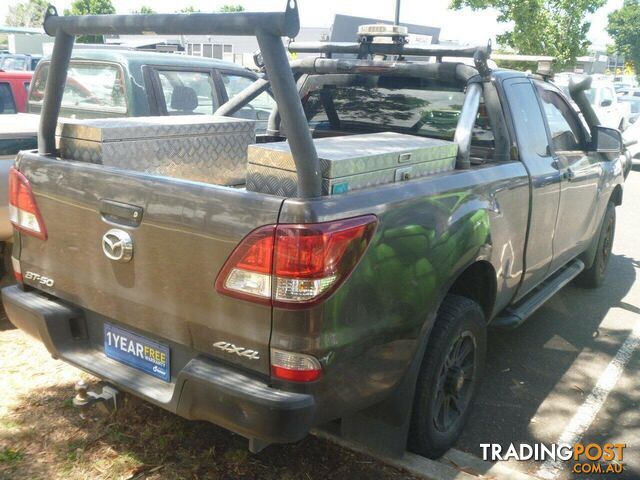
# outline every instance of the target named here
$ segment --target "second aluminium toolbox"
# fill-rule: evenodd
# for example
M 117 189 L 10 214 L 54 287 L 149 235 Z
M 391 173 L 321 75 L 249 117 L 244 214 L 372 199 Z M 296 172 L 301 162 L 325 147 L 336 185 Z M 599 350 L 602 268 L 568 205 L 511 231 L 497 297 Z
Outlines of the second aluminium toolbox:
M 383 184 L 454 170 L 458 144 L 454 142 L 391 132 L 378 133 L 354 135 L 316 139 L 314 143 L 319 157 L 322 177 L 322 195 L 331 195 Z M 251 145 L 248 151 L 247 190 L 283 196 L 295 196 L 297 189 L 297 176 L 294 161 L 287 142 L 276 142 Z
M 87 120 L 65 119 L 60 121 L 58 128 L 60 155 L 63 159 L 81 161 L 176 178 L 223 185 L 239 185 L 245 183 L 247 163 L 247 147 L 255 141 L 255 122 L 251 120 L 209 115 L 184 115 L 149 117 L 96 119 Z

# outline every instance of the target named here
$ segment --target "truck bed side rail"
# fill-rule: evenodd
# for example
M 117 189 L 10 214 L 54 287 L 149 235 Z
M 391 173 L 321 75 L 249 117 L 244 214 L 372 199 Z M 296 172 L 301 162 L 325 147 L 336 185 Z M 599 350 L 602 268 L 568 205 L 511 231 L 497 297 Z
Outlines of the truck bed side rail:
M 308 198 L 321 196 L 321 178 L 318 158 L 308 127 L 281 37 L 286 36 L 292 38 L 298 33 L 300 25 L 296 0 L 288 0 L 285 12 L 278 13 L 268 12 L 203 13 L 183 14 L 113 15 L 59 16 L 54 6 L 48 6 L 43 26 L 46 33 L 55 37 L 50 68 L 46 84 L 38 137 L 38 152 L 44 155 L 56 155 L 55 132 L 69 63 L 76 35 L 93 34 L 153 34 L 216 34 L 240 36 L 256 36 L 264 61 L 268 78 L 280 113 L 289 127 L 287 139 L 296 165 L 299 197 Z

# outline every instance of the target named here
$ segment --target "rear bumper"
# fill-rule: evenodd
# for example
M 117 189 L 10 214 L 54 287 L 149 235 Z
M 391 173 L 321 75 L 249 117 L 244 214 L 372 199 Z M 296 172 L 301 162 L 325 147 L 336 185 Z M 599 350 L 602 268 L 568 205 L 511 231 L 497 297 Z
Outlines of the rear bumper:
M 94 338 L 101 328 L 82 328 L 83 324 L 95 321 L 81 310 L 35 291 L 26 291 L 15 285 L 2 289 L 3 303 L 10 321 L 20 329 L 42 341 L 52 355 L 101 378 L 127 391 L 188 419 L 209 421 L 251 439 L 282 443 L 299 440 L 308 434 L 313 424 L 316 407 L 313 395 L 288 392 L 272 388 L 262 380 L 226 366 L 193 352 L 178 371 L 172 371 L 171 383 L 167 383 L 106 357 L 98 346 L 103 340 Z

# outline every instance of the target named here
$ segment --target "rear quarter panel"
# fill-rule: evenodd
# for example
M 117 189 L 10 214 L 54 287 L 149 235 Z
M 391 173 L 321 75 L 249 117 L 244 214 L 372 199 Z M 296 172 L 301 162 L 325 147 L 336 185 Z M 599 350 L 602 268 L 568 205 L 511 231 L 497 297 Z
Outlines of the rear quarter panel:
M 439 175 L 318 200 L 285 200 L 279 223 L 318 222 L 373 213 L 378 216 L 379 224 L 368 250 L 348 280 L 322 305 L 306 311 L 274 310 L 271 347 L 307 352 L 321 358 L 325 371 L 325 377 L 310 389 L 320 393 L 319 411 L 328 419 L 341 412 L 359 410 L 381 398 L 395 386 L 409 366 L 421 337 L 429 331 L 442 298 L 457 276 L 475 260 L 485 260 L 492 264 L 496 272 L 498 288 L 495 310 L 503 308 L 515 293 L 522 274 L 522 263 L 528 217 L 529 187 L 526 171 L 520 162 L 505 162 Z

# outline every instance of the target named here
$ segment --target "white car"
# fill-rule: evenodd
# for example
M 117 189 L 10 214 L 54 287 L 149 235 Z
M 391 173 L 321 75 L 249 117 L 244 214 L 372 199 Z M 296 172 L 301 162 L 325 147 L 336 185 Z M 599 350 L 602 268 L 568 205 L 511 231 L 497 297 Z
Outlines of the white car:
M 590 102 L 602 125 L 611 128 L 616 128 L 622 131 L 630 124 L 629 120 L 631 112 L 630 104 L 618 101 L 618 96 L 615 91 L 613 84 L 609 78 L 603 75 L 592 75 L 592 87 L 585 92 Z M 569 97 L 568 86 L 571 75 L 563 74 L 555 75 L 554 81 Z
M 626 148 L 631 158 L 633 165 L 640 165 L 640 121 L 637 121 L 632 124 L 625 130 L 621 133 L 624 141 L 627 146 Z

